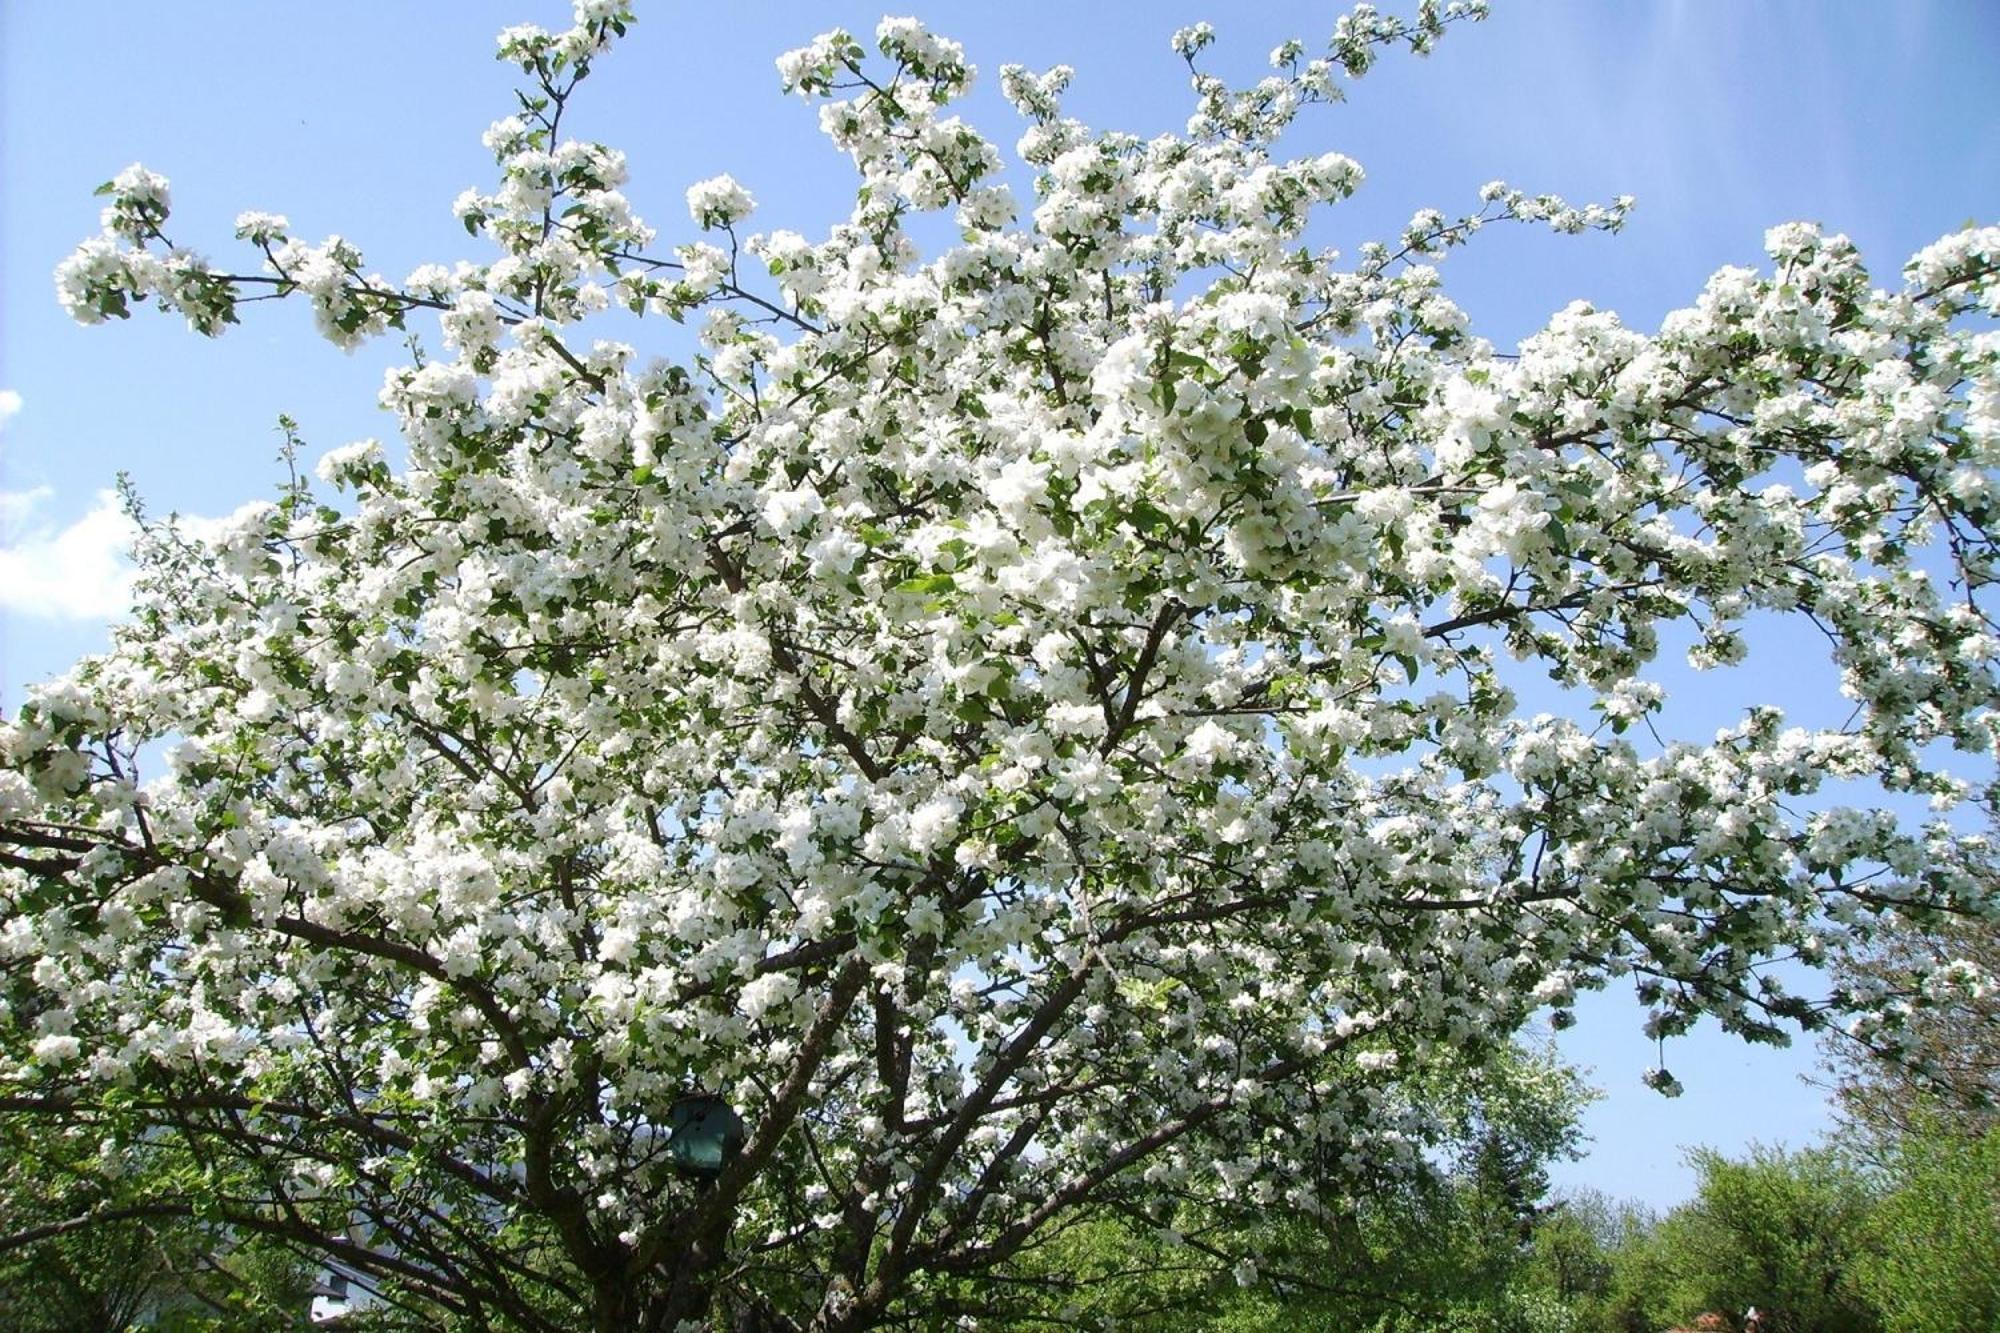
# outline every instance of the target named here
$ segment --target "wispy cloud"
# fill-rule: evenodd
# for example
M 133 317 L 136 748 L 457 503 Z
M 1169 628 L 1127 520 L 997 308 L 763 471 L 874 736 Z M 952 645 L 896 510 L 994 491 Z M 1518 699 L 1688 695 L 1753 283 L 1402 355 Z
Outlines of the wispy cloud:
M 23 398 L 18 391 L 11 389 L 0 389 L 0 428 L 4 428 L 6 422 L 19 413 L 23 406 Z
M 26 527 L 35 510 L 53 494 L 51 487 L 41 486 L 30 490 L 14 492 L 0 491 L 0 550 L 11 546 L 20 532 Z
M 35 518 L 52 493 L 46 486 L 27 491 L 0 493 L 0 611 L 24 617 L 73 620 L 105 619 L 124 613 L 130 606 L 134 572 L 126 555 L 136 533 L 113 491 L 99 491 L 92 509 L 65 527 Z

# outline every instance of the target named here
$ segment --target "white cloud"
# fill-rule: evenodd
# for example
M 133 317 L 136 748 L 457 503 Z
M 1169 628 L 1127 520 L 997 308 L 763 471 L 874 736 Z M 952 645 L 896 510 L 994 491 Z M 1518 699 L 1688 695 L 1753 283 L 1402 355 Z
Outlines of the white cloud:
M 136 532 L 113 491 L 99 490 L 93 508 L 62 529 L 48 523 L 29 526 L 33 512 L 51 493 L 47 487 L 21 492 L 0 492 L 0 610 L 26 617 L 80 620 L 111 618 L 130 608 L 134 572 L 126 555 Z
M 24 401 L 18 391 L 11 389 L 0 389 L 0 428 L 4 428 L 6 422 L 21 411 Z
M 0 491 L 0 550 L 13 545 L 17 535 L 25 526 L 33 511 L 44 501 L 53 495 L 53 490 L 45 485 L 27 491 L 15 492 Z

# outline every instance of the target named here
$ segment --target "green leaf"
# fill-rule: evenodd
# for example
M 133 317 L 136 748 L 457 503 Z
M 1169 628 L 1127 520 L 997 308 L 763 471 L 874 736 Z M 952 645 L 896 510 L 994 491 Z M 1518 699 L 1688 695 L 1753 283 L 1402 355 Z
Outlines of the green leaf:
M 1149 500 L 1141 500 L 1134 503 L 1127 514 L 1127 520 L 1135 530 L 1143 534 L 1150 535 L 1169 525 L 1170 521 L 1165 512 Z
M 917 595 L 929 595 L 952 591 L 956 589 L 955 580 L 950 573 L 935 573 L 906 579 L 894 587 L 893 591 Z

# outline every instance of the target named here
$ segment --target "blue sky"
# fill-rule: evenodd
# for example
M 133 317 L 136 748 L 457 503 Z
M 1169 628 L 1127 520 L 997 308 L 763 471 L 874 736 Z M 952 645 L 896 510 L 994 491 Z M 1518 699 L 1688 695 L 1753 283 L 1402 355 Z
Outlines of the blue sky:
M 240 209 L 283 211 L 303 238 L 346 235 L 387 275 L 467 255 L 450 199 L 491 179 L 479 132 L 511 107 L 509 70 L 490 59 L 492 33 L 509 21 L 567 22 L 560 3 L 290 5 L 221 0 L 195 6 L 104 0 L 85 21 L 51 3 L 0 6 L 0 705 L 104 641 L 105 616 L 117 605 L 120 528 L 104 492 L 124 469 L 155 511 L 220 514 L 271 490 L 280 411 L 297 418 L 313 453 L 393 428 L 373 406 L 383 367 L 403 356 L 392 341 L 344 357 L 313 338 L 303 309 L 250 306 L 243 327 L 210 344 L 150 312 L 108 330 L 73 327 L 55 306 L 49 271 L 97 223 L 92 188 L 135 159 L 173 178 L 176 236 L 220 261 L 247 263 L 227 237 Z M 1650 329 L 1722 264 L 1758 262 L 1765 227 L 1801 217 L 1850 234 L 1886 284 L 1913 250 L 1969 220 L 1992 221 L 2000 198 L 2000 8 L 1980 0 L 1932 3 L 1496 0 L 1490 22 L 1455 32 L 1430 60 L 1388 59 L 1345 104 L 1306 115 L 1290 148 L 1350 153 L 1370 177 L 1361 196 L 1328 216 L 1322 235 L 1342 247 L 1393 234 L 1419 206 L 1468 212 L 1490 178 L 1583 201 L 1633 193 L 1640 207 L 1617 238 L 1490 231 L 1446 264 L 1447 285 L 1485 335 L 1506 347 L 1579 296 Z M 871 31 L 880 8 L 770 1 L 645 7 L 629 42 L 595 74 L 576 107 L 574 129 L 630 153 L 634 204 L 669 244 L 686 239 L 685 185 L 728 170 L 759 197 L 758 225 L 814 232 L 847 212 L 847 164 L 818 138 L 813 111 L 778 94 L 771 58 L 831 25 Z M 1005 147 L 1019 132 L 991 77 L 1004 62 L 1077 67 L 1068 110 L 1093 124 L 1153 134 L 1186 118 L 1185 71 L 1165 46 L 1174 27 L 1208 17 L 1219 25 L 1216 71 L 1251 77 L 1279 39 L 1323 37 L 1338 9 L 1324 4 L 1018 0 L 1009 5 L 938 4 L 918 14 L 965 45 L 984 76 L 967 114 Z M 1588 1118 L 1594 1152 L 1560 1179 L 1667 1206 L 1689 1191 L 1681 1147 L 1807 1140 L 1828 1123 L 1807 1048 L 1779 1053 L 1699 1032 L 1666 1052 L 1688 1093 L 1669 1102 L 1637 1086 L 1656 1056 L 1622 994 L 1587 1001 L 1564 1047 L 1608 1092 Z M 1829 673 L 1816 650 L 1768 634 L 1745 671 L 1679 694 L 1677 730 L 1702 735 L 1752 701 L 1823 704 Z

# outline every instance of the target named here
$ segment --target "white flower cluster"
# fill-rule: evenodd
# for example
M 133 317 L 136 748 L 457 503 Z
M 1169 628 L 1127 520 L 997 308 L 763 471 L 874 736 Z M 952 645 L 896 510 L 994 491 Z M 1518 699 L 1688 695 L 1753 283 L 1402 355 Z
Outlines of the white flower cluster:
M 85 325 L 129 316 L 130 304 L 156 298 L 163 307 L 181 312 L 195 331 L 212 335 L 236 320 L 234 287 L 229 280 L 213 273 L 205 257 L 167 242 L 162 229 L 170 214 L 170 187 L 167 179 L 134 163 L 97 190 L 111 199 L 101 213 L 102 234 L 86 242 L 55 269 L 58 300 L 69 315 Z
M 725 228 L 747 219 L 755 208 L 754 200 L 749 191 L 727 174 L 696 183 L 687 190 L 688 207 L 693 220 L 704 229 Z

